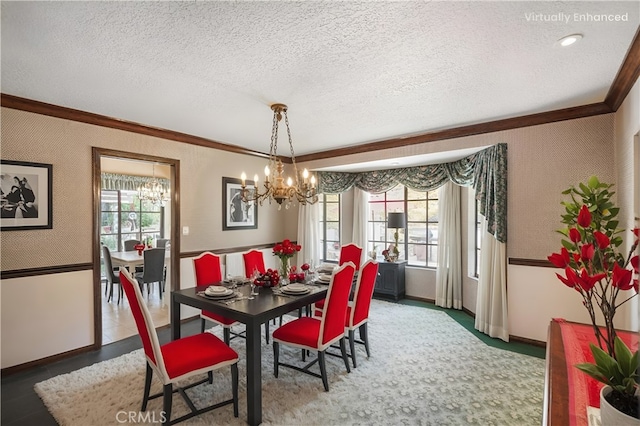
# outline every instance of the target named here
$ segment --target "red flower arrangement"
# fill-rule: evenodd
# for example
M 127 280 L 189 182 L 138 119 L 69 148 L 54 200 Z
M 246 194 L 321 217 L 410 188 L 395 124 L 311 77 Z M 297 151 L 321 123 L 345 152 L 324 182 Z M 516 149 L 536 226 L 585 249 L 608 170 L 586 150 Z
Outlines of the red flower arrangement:
M 279 257 L 281 262 L 281 266 L 280 275 L 283 277 L 288 277 L 288 269 L 289 259 L 295 255 L 295 253 L 300 251 L 302 247 L 299 245 L 292 243 L 289 239 L 285 239 L 280 243 L 276 243 L 273 249 L 273 254 Z
M 562 193 L 571 196 L 572 202 L 563 202 L 566 212 L 562 217 L 562 222 L 568 226 L 559 232 L 566 238 L 561 240 L 562 247 L 559 253 L 552 253 L 547 259 L 555 266 L 564 269 L 564 275 L 556 274 L 560 281 L 580 294 L 583 299 L 583 304 L 588 311 L 600 348 L 607 351 L 609 355 L 615 356 L 614 344 L 616 335 L 614 324 L 614 318 L 617 308 L 635 297 L 639 290 L 638 278 L 633 279 L 633 274 L 638 275 L 639 261 L 636 252 L 639 242 L 639 228 L 633 229 L 634 240 L 626 257 L 617 249 L 624 243 L 619 234 L 624 231 L 616 228 L 619 222 L 616 218 L 619 210 L 611 201 L 614 192 L 610 191 L 612 184 L 600 183 L 596 176 L 592 176 L 586 184 L 580 184 L 578 188 L 572 187 Z M 600 310 L 604 318 L 605 332 L 596 324 L 596 307 Z M 618 297 L 623 297 L 624 292 L 633 289 L 633 293 L 619 302 Z

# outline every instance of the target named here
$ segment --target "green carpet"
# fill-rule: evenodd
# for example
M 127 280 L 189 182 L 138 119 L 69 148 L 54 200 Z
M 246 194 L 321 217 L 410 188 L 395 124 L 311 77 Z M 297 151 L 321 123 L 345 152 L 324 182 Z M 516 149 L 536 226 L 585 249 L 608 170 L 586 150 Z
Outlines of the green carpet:
M 429 302 L 409 299 L 401 299 L 396 303 L 407 305 L 426 308 L 444 312 L 487 345 L 500 349 L 536 357 L 541 359 L 545 359 L 545 348 L 520 342 L 505 342 L 501 339 L 493 338 L 475 329 L 474 324 L 474 318 L 461 310 L 451 309 L 446 309 Z

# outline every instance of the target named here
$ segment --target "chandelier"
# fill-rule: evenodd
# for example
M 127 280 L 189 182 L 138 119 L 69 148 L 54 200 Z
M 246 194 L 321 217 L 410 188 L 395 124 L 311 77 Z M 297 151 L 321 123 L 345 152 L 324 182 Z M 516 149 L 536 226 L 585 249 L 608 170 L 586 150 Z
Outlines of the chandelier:
M 258 175 L 254 175 L 254 187 L 250 189 L 246 187 L 246 175 L 243 171 L 241 178 L 241 197 L 244 202 L 256 201 L 261 204 L 268 199 L 270 204 L 273 199 L 279 204 L 279 210 L 284 202 L 287 209 L 294 200 L 303 205 L 308 203 L 313 204 L 318 201 L 315 176 L 309 174 L 306 167 L 300 176 L 296 163 L 287 113 L 288 106 L 281 104 L 274 104 L 270 106 L 274 113 L 268 164 L 264 170 L 265 176 L 264 191 L 260 192 L 258 185 Z M 294 175 L 285 179 L 283 163 L 277 155 L 278 131 L 279 123 L 284 115 Z M 271 177 L 272 170 L 276 174 Z
M 170 200 L 169 191 L 155 176 L 155 164 L 153 164 L 153 176 L 151 180 L 148 180 L 138 188 L 138 196 L 141 201 L 146 201 L 150 202 L 154 205 L 158 204 L 164 207 L 166 202 Z

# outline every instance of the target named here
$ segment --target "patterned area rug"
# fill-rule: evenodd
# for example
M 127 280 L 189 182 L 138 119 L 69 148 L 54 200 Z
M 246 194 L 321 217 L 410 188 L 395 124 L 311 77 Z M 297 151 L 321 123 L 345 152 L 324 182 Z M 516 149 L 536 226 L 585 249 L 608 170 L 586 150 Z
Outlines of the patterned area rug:
M 363 345 L 357 345 L 358 368 L 347 374 L 340 357 L 327 357 L 330 392 L 324 392 L 321 380 L 290 369 L 281 368 L 278 380 L 273 375 L 273 349 L 263 341 L 263 425 L 350 425 L 354 424 L 485 425 L 540 425 L 542 418 L 544 375 L 544 360 L 487 346 L 444 313 L 426 308 L 400 305 L 374 300 L 371 309 L 369 327 L 372 356 L 367 360 Z M 129 422 L 153 424 L 161 422 L 161 398 L 150 401 L 147 413 L 139 413 L 144 382 L 145 360 L 142 350 L 137 351 L 35 384 L 36 391 L 60 425 L 116 425 Z M 240 418 L 234 418 L 231 405 L 183 422 L 194 425 L 221 424 L 246 424 L 244 341 L 236 338 L 231 344 L 240 354 Z M 212 400 L 223 400 L 231 394 L 229 368 L 214 373 L 214 385 L 202 385 L 187 391 L 197 406 L 206 405 Z M 177 393 L 174 397 L 173 419 L 189 410 Z M 287 362 L 299 361 L 299 351 L 281 347 L 281 358 Z M 159 392 L 162 386 L 155 378 L 151 392 Z M 221 337 L 221 330 L 215 328 L 210 331 Z

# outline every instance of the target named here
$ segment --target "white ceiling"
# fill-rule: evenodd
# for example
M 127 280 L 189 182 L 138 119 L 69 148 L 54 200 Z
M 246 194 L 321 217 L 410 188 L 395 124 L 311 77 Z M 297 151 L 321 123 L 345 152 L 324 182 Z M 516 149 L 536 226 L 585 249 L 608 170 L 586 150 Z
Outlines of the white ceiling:
M 307 154 L 369 142 L 604 101 L 640 22 L 638 1 L 558 2 L 359 2 L 221 2 L 1 2 L 1 89 L 3 93 L 189 134 L 268 153 L 272 115 L 270 103 L 287 103 L 296 155 Z M 571 33 L 583 33 L 584 39 L 569 48 L 558 48 L 556 40 Z M 594 21 L 601 14 L 621 17 L 622 21 Z M 590 14 L 590 21 L 578 22 L 576 14 Z M 288 154 L 285 138 L 280 138 L 281 154 Z

